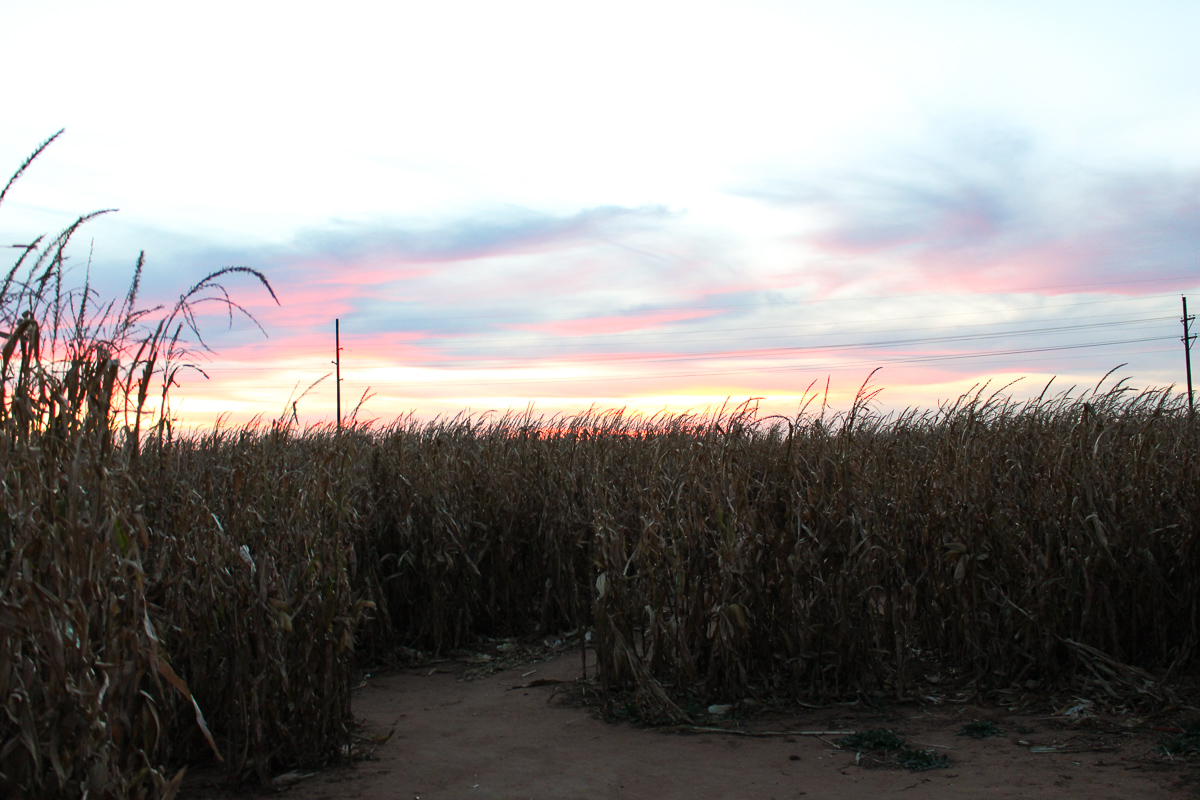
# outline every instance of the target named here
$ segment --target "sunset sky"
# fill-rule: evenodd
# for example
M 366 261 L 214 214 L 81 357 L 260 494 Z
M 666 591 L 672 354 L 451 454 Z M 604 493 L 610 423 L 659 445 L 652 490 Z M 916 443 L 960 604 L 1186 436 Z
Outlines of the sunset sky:
M 107 295 L 122 292 L 140 251 L 147 251 L 146 301 L 168 302 L 210 270 L 244 264 L 267 274 L 281 304 L 247 280 L 227 284 L 264 327 L 214 314 L 204 324 L 213 352 L 176 393 L 173 409 L 189 423 L 279 417 L 295 394 L 332 369 L 334 318 L 341 319 L 344 407 L 372 388 L 364 419 L 527 407 L 550 413 L 597 406 L 683 412 L 761 396 L 765 413 L 794 414 L 806 387 L 830 387 L 831 403 L 843 408 L 874 367 L 881 408 L 929 407 L 983 382 L 1034 395 L 1055 375 L 1054 387 L 1089 386 L 1114 367 L 1136 387 L 1184 383 L 1180 295 L 1200 295 L 1200 4 L 1192 2 L 634 2 L 144 3 L 5 0 L 1 9 L 0 170 L 10 174 L 45 137 L 65 128 L 0 207 L 0 245 L 58 232 L 82 212 L 117 207 L 77 236 L 71 260 L 80 283 L 90 254 L 92 279 Z M 302 421 L 333 418 L 332 377 L 297 403 Z

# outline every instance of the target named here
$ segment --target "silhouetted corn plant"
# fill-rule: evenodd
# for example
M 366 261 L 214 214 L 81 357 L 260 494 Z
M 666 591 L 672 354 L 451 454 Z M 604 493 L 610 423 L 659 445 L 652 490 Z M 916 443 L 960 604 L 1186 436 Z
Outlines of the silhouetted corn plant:
M 72 236 L 93 214 L 79 218 L 57 237 L 23 246 L 0 288 L 0 425 L 5 468 L 0 498 L 0 689 L 5 713 L 0 716 L 0 791 L 34 797 L 170 797 L 183 773 L 166 769 L 202 757 L 224 759 L 233 778 L 254 773 L 266 779 L 278 765 L 317 764 L 338 757 L 349 738 L 349 656 L 354 628 L 365 605 L 351 597 L 344 560 L 348 541 L 339 526 L 347 510 L 318 494 L 291 508 L 303 518 L 281 543 L 263 528 L 225 530 L 212 502 L 194 491 L 181 467 L 203 450 L 204 439 L 181 446 L 170 430 L 168 394 L 202 341 L 195 313 L 215 301 L 231 312 L 244 310 L 226 294 L 222 279 L 244 273 L 273 293 L 263 274 L 244 266 L 220 269 L 193 285 L 173 306 L 142 308 L 137 301 L 145 257 L 139 257 L 129 291 L 121 302 L 101 303 L 89 284 L 68 289 L 65 251 Z M 35 150 L 0 193 L 2 201 L 14 182 L 57 135 Z M 158 408 L 147 408 L 152 385 L 157 384 Z M 157 412 L 148 434 L 142 424 Z

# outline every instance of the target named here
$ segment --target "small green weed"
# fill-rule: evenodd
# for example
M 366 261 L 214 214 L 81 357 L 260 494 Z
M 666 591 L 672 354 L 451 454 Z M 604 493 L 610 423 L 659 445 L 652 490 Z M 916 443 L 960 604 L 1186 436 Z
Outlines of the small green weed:
M 907 748 L 903 748 L 892 754 L 891 759 L 896 763 L 912 771 L 925 771 L 934 769 L 949 768 L 951 764 L 950 759 L 945 755 L 938 753 L 933 750 L 915 750 Z
M 968 736 L 974 739 L 982 739 L 992 736 L 1001 736 L 1005 733 L 997 727 L 994 722 L 986 720 L 978 720 L 966 724 L 957 735 L 962 736 Z
M 1170 756 L 1186 755 L 1200 752 L 1200 722 L 1193 722 L 1188 724 L 1183 733 L 1173 735 L 1161 738 L 1157 748 L 1164 754 Z
M 884 729 L 873 729 L 847 735 L 834 740 L 836 745 L 861 751 L 892 750 L 903 748 L 906 740 L 891 731 Z
M 835 744 L 861 752 L 882 751 L 889 752 L 889 761 L 913 771 L 922 771 L 949 767 L 951 763 L 949 758 L 932 750 L 916 750 L 906 747 L 906 740 L 894 732 L 884 729 L 872 729 L 851 734 L 834 740 Z

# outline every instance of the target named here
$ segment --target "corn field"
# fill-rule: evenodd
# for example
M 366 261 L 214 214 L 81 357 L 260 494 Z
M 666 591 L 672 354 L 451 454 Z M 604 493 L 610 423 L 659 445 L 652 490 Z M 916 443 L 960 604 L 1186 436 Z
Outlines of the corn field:
M 691 704 L 750 697 L 803 701 L 916 696 L 934 679 L 990 698 L 1021 687 L 1064 687 L 1165 704 L 1195 672 L 1200 589 L 1198 427 L 1170 390 L 1132 391 L 1119 384 L 1018 402 L 979 390 L 934 410 L 881 415 L 864 392 L 849 412 L 761 419 L 751 405 L 713 415 L 640 417 L 614 411 L 548 419 L 519 415 L 301 429 L 284 421 L 179 436 L 164 413 L 202 303 L 229 302 L 220 281 L 241 276 L 271 288 L 253 269 L 222 269 L 190 289 L 170 308 L 139 306 L 140 260 L 125 299 L 101 304 L 89 287 L 66 288 L 63 251 L 82 219 L 57 238 L 24 248 L 0 291 L 3 480 L 0 495 L 0 793 L 32 797 L 172 797 L 188 764 L 220 763 L 233 783 L 343 759 L 352 734 L 352 672 L 405 646 L 446 653 L 488 637 L 589 629 L 603 690 L 630 695 L 644 720 L 684 719 Z

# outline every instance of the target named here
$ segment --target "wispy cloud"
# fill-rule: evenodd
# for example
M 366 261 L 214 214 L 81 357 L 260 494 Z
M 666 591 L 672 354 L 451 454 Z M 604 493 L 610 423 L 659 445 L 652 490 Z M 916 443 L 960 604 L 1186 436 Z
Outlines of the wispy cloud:
M 982 291 L 1019 291 L 1026 288 L 1092 284 L 1111 287 L 1125 282 L 1127 292 L 1159 291 L 1196 281 L 1195 253 L 1200 252 L 1200 172 L 1104 165 L 1090 166 L 1045 155 L 1029 138 L 1017 134 L 974 131 L 943 141 L 935 151 L 875 160 L 875 167 L 834 175 L 759 182 L 742 193 L 773 205 L 803 212 L 808 226 L 800 239 L 847 281 L 868 277 L 900 289 L 918 289 L 932 285 Z
M 662 207 L 635 208 L 600 207 L 565 216 L 557 216 L 519 209 L 502 209 L 466 215 L 461 218 L 423 224 L 411 221 L 359 223 L 345 222 L 300 232 L 292 245 L 277 255 L 290 260 L 355 263 L 388 258 L 407 264 L 443 264 L 496 256 L 534 253 L 561 247 L 563 243 L 591 238 L 606 232 L 633 229 L 665 219 L 670 213 Z
M 251 248 L 199 249 L 187 258 L 196 273 L 212 264 L 248 263 L 265 272 L 274 283 L 282 306 L 251 299 L 245 303 L 275 340 L 269 344 L 246 343 L 240 331 L 213 335 L 212 342 L 227 357 L 274 348 L 302 353 L 321 340 L 334 317 L 340 318 L 346 341 L 383 359 L 389 354 L 406 363 L 446 363 L 493 354 L 497 347 L 527 348 L 531 343 L 560 355 L 610 349 L 595 338 L 635 332 L 667 331 L 724 313 L 705 306 L 724 297 L 723 286 L 740 286 L 741 277 L 727 254 L 729 243 L 716 234 L 688 230 L 686 217 L 659 207 L 633 208 L 604 207 L 561 217 L 524 211 L 501 210 L 435 224 L 408 222 L 345 224 L 304 231 L 289 243 Z
M 270 245 L 213 247 L 176 241 L 165 243 L 172 256 L 174 278 L 199 276 L 216 265 L 248 264 L 265 272 L 275 285 L 284 305 L 278 309 L 251 300 L 249 305 L 277 326 L 300 326 L 337 315 L 354 318 L 361 330 L 415 330 L 443 333 L 490 329 L 504 313 L 535 319 L 551 319 L 573 313 L 575 305 L 559 306 L 556 301 L 572 298 L 577 305 L 582 294 L 620 283 L 624 287 L 672 284 L 669 273 L 687 269 L 679 258 L 653 252 L 666 238 L 661 233 L 675 223 L 675 216 L 661 207 L 632 208 L 603 207 L 563 216 L 505 209 L 434 222 L 408 220 L 343 223 L 301 231 L 291 242 Z
M 533 331 L 553 335 L 590 336 L 601 336 L 657 328 L 667 323 L 697 320 L 715 316 L 717 312 L 712 310 L 695 309 L 685 310 L 658 310 L 635 312 L 619 315 L 595 316 L 535 323 L 519 323 L 508 326 L 515 330 Z
M 816 379 L 839 374 L 833 392 L 853 392 L 872 367 L 884 365 L 888 386 L 940 386 L 1036 367 L 1052 345 L 1144 338 L 1174 323 L 1145 298 L 1109 308 L 1065 297 L 1056 308 L 1051 287 L 1071 284 L 1073 293 L 1146 294 L 1198 282 L 1186 254 L 1196 252 L 1200 174 L 1089 168 L 1045 157 L 1027 138 L 963 136 L 930 155 L 890 159 L 849 173 L 759 181 L 742 192 L 772 207 L 780 233 L 755 237 L 734 227 L 702 227 L 685 213 L 657 207 L 603 207 L 562 215 L 500 208 L 441 221 L 381 220 L 309 228 L 285 243 L 219 249 L 195 247 L 183 263 L 185 275 L 232 263 L 250 264 L 269 275 L 283 304 L 277 307 L 251 292 L 247 305 L 271 335 L 264 341 L 244 326 L 208 337 L 220 355 L 210 384 L 188 388 L 188 397 L 264 398 L 271 407 L 331 369 L 333 318 L 340 318 L 347 396 L 370 385 L 384 397 L 374 406 L 379 414 L 454 404 L 477 406 L 478 398 L 587 398 L 745 395 L 790 397 Z M 1104 370 L 1126 359 L 1119 348 L 1054 354 L 1057 363 Z M 1038 326 L 1091 320 L 1099 312 L 1107 328 L 1042 331 Z M 331 409 L 332 381 L 326 381 L 305 400 L 314 408 Z

